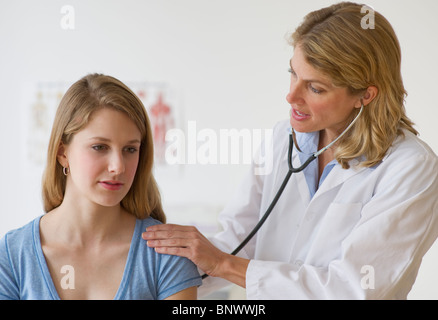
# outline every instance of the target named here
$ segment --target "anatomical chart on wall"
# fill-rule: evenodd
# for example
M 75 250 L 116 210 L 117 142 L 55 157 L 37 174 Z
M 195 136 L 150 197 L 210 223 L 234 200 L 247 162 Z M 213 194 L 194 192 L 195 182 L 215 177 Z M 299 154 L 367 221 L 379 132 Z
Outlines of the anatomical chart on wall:
M 24 155 L 25 165 L 31 171 L 37 168 L 43 168 L 45 164 L 47 153 L 47 148 L 54 117 L 58 106 L 65 92 L 66 92 L 72 83 L 65 81 L 29 83 L 23 86 L 21 108 L 22 112 L 21 117 L 23 128 L 21 128 L 22 138 L 22 154 Z M 174 90 L 167 83 L 141 82 L 128 82 L 127 80 L 126 84 L 140 99 L 143 103 L 148 113 L 150 119 L 154 141 L 155 166 L 166 166 L 165 155 L 166 143 L 165 136 L 167 131 L 175 127 L 180 120 L 182 112 L 177 106 L 177 101 Z

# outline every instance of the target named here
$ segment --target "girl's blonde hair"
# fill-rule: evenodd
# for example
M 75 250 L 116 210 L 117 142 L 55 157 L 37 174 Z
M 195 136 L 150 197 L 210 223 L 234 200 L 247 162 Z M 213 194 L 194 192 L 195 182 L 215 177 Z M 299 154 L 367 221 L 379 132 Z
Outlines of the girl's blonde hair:
M 127 86 L 120 81 L 112 77 L 99 74 L 91 74 L 84 77 L 72 85 L 64 95 L 57 110 L 54 121 L 48 148 L 47 162 L 42 181 L 42 189 L 44 209 L 46 213 L 59 206 L 63 202 L 66 184 L 66 177 L 63 173 L 63 168 L 57 160 L 58 151 L 61 144 L 68 145 L 76 133 L 86 126 L 92 113 L 101 108 L 111 108 L 125 113 L 134 121 L 142 135 L 138 166 L 131 188 L 120 204 L 123 208 L 140 219 L 150 216 L 164 223 L 166 218 L 162 208 L 160 193 L 152 172 L 154 156 L 152 135 L 149 118 L 141 101 Z
M 348 88 L 349 92 L 354 95 L 362 95 L 370 85 L 378 88 L 378 94 L 364 109 L 362 114 L 349 132 L 339 141 L 335 156 L 337 161 L 345 168 L 349 168 L 348 162 L 355 158 L 362 157 L 361 165 L 369 167 L 374 166 L 382 160 L 396 137 L 403 134 L 402 130 L 405 129 L 417 134 L 410 119 L 406 115 L 404 104 L 406 93 L 403 84 L 401 73 L 401 52 L 399 42 L 391 25 L 382 15 L 369 8 L 361 12 L 363 5 L 347 2 L 343 2 L 309 13 L 301 24 L 291 36 L 291 44 L 295 47 L 299 46 L 303 51 L 308 63 L 318 70 L 331 78 L 335 86 Z M 374 21 L 365 21 L 369 23 L 375 22 L 367 29 L 363 28 L 362 23 L 363 19 L 367 19 L 366 13 L 374 15 Z

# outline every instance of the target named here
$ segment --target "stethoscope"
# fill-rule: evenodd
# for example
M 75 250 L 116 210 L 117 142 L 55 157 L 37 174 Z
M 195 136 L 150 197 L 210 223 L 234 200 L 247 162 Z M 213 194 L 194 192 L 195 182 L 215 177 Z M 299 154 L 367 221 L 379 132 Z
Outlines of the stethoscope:
M 309 157 L 300 167 L 296 168 L 293 166 L 292 159 L 292 154 L 294 142 L 294 130 L 291 126 L 289 137 L 288 160 L 288 165 L 289 169 L 280 187 L 271 203 L 267 209 L 264 215 L 262 216 L 257 224 L 244 240 L 240 244 L 240 245 L 233 250 L 230 254 L 235 255 L 251 240 L 261 227 L 269 216 L 277 203 L 287 184 L 290 178 L 293 173 L 297 173 L 302 171 L 314 160 L 320 155 L 324 152 L 330 148 L 352 127 L 362 113 L 364 107 L 362 103 L 361 108 L 356 116 L 343 132 L 334 140 L 326 146 L 315 152 L 309 156 Z M 205 274 L 201 277 L 204 279 L 209 276 Z

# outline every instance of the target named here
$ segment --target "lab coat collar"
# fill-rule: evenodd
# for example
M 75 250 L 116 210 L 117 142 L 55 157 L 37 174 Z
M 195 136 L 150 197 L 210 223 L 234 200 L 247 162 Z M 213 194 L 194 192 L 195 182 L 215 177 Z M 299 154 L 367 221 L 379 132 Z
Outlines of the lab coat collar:
M 339 163 L 337 162 L 333 169 L 320 186 L 312 199 L 310 197 L 310 193 L 307 188 L 300 188 L 300 192 L 303 200 L 307 203 L 328 191 L 343 183 L 347 180 L 368 168 L 359 166 L 363 156 L 349 161 L 350 167 L 349 169 L 343 169 Z M 317 151 L 319 140 L 319 131 L 306 133 L 296 132 L 296 136 L 297 142 L 301 150 L 301 158 L 305 157 Z M 307 185 L 304 174 L 301 172 L 297 175 L 297 179 L 303 184 Z M 294 166 L 297 166 L 301 165 L 300 157 L 295 156 L 293 160 Z M 296 148 L 294 151 L 300 154 Z
M 358 166 L 359 161 L 355 160 L 350 161 L 350 169 L 343 169 L 340 164 L 335 165 L 335 166 L 330 173 L 326 178 L 315 194 L 314 198 L 317 198 L 319 196 L 343 183 L 349 179 L 367 169 L 366 167 Z
M 319 131 L 307 133 L 296 132 L 296 138 L 299 149 L 300 148 L 301 152 L 299 152 L 296 145 L 294 145 L 294 151 L 302 155 L 303 156 L 307 157 L 309 156 L 318 150 L 319 136 Z

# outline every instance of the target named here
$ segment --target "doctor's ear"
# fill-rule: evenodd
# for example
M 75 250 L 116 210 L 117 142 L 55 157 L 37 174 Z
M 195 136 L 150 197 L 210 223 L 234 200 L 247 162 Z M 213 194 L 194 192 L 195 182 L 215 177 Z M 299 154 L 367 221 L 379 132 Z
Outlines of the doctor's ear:
M 361 98 L 361 103 L 365 106 L 367 105 L 374 100 L 378 93 L 378 88 L 374 86 L 369 86 L 364 93 Z

